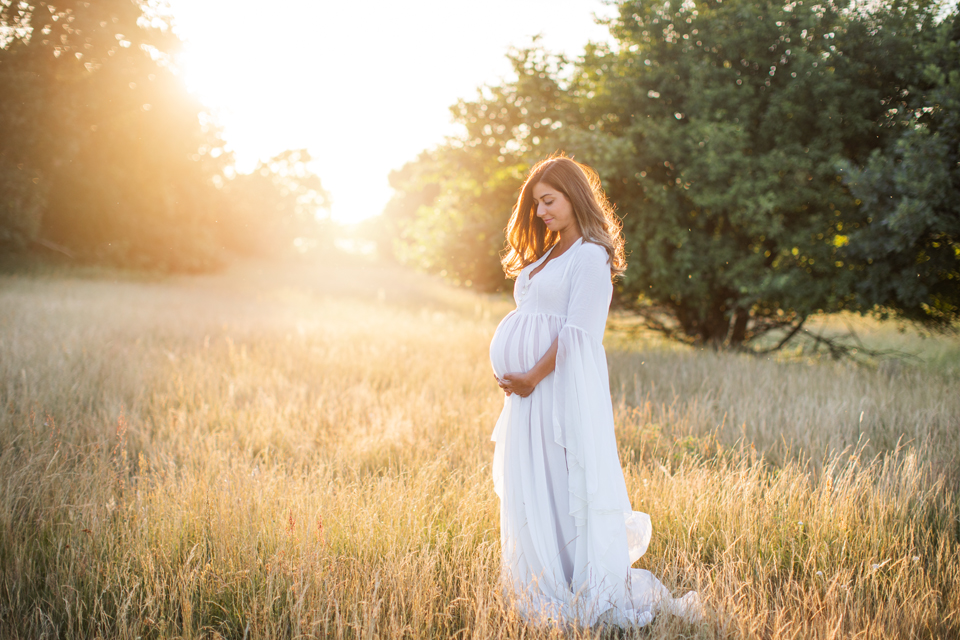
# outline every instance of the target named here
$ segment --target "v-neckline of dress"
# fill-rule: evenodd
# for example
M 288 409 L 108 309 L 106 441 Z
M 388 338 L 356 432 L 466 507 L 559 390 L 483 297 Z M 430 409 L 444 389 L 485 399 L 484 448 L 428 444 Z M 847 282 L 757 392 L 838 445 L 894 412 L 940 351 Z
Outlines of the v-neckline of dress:
M 527 273 L 527 279 L 528 283 L 531 282 L 534 276 L 533 272 L 539 268 L 542 264 L 543 268 L 535 275 L 540 276 L 545 269 L 547 265 L 552 261 L 547 258 L 552 254 L 553 249 L 558 245 L 554 244 L 549 250 L 534 263 L 531 269 Z M 583 238 L 581 237 L 576 240 L 569 248 L 556 258 L 553 260 L 558 260 L 567 255 L 583 242 Z

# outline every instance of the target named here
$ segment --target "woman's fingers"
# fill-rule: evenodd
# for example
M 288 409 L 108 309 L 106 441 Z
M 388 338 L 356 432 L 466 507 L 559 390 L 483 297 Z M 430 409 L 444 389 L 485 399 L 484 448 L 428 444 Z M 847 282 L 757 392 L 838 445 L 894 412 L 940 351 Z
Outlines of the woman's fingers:
M 527 397 L 532 393 L 533 388 L 524 383 L 523 374 L 507 373 L 501 378 L 497 377 L 498 384 L 505 392 L 508 396 L 515 394 L 523 398 Z
M 509 395 L 515 394 L 523 398 L 528 397 L 534 389 L 534 386 L 529 386 L 525 381 L 524 374 L 507 373 L 503 376 L 503 380 L 498 378 L 501 388 Z
M 499 387 L 504 390 L 505 394 L 508 396 L 512 395 L 512 392 L 509 386 L 509 380 L 499 378 L 495 373 L 494 377 Z

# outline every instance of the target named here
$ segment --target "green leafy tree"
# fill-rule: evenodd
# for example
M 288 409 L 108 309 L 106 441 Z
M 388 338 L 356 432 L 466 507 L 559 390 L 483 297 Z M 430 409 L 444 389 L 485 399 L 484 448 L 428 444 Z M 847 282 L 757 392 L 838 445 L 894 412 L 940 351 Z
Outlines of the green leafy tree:
M 645 314 L 654 325 L 682 341 L 738 347 L 774 328 L 784 328 L 791 336 L 812 313 L 866 308 L 853 289 L 858 270 L 841 251 L 851 233 L 869 224 L 869 216 L 842 179 L 839 161 L 862 162 L 897 133 L 888 124 L 890 110 L 905 104 L 907 84 L 902 70 L 920 62 L 915 45 L 925 40 L 937 10 L 933 3 L 887 3 L 867 9 L 853 3 L 781 3 L 728 0 L 721 2 L 618 3 L 619 14 L 610 25 L 618 43 L 616 50 L 590 48 L 574 85 L 591 122 L 584 159 L 597 165 L 623 215 L 631 262 L 621 289 L 624 302 Z
M 142 12 L 130 2 L 101 3 L 98 7 L 105 26 L 79 3 L 71 2 L 54 5 L 46 3 L 26 3 L 2 0 L 0 4 L 0 85 L 4 89 L 0 94 L 0 200 L 0 243 L 21 247 L 40 233 L 50 182 L 50 168 L 69 159 L 64 154 L 71 148 L 72 136 L 66 135 L 76 128 L 75 108 L 81 104 L 68 90 L 88 67 L 94 68 L 121 49 L 120 41 L 114 36 L 122 30 L 116 26 L 134 24 Z M 149 35 L 135 27 L 130 36 Z
M 43 228 L 44 235 L 86 257 L 139 267 L 181 271 L 205 270 L 222 262 L 219 224 L 227 213 L 215 184 L 229 159 L 215 130 L 205 127 L 200 118 L 202 107 L 183 87 L 181 80 L 164 67 L 157 68 L 149 58 L 137 56 L 129 65 L 108 65 L 88 77 L 83 88 L 87 109 L 78 113 L 84 128 L 72 131 L 72 148 L 48 173 L 51 182 Z
M 215 181 L 229 161 L 215 127 L 204 119 L 204 110 L 169 67 L 169 55 L 179 44 L 162 15 L 153 12 L 143 3 L 124 0 L 85 2 L 66 0 L 59 2 L 5 2 L 0 9 L 0 20 L 6 40 L 0 50 L 0 76 L 12 90 L 0 96 L 0 188 L 4 191 L 0 238 L 14 245 L 42 239 L 84 258 L 173 271 L 205 269 L 219 263 L 221 250 L 217 227 L 222 209 Z
M 461 221 L 470 220 L 489 232 L 502 229 L 520 181 L 530 163 L 560 148 L 598 169 L 623 219 L 630 267 L 618 286 L 619 303 L 644 315 L 652 326 L 681 341 L 742 349 L 771 331 L 780 330 L 777 347 L 801 330 L 807 317 L 822 312 L 887 310 L 913 319 L 930 320 L 932 307 L 950 322 L 950 267 L 927 256 L 950 256 L 945 204 L 919 244 L 896 233 L 867 195 L 869 180 L 906 131 L 919 140 L 949 129 L 943 96 L 917 103 L 918 69 L 924 69 L 926 87 L 951 83 L 947 62 L 931 67 L 927 60 L 938 55 L 951 60 L 936 19 L 940 9 L 936 2 L 829 3 L 726 1 L 652 3 L 622 0 L 610 25 L 616 46 L 587 45 L 583 59 L 572 65 L 534 49 L 513 54 L 517 80 L 484 91 L 476 102 L 461 102 L 454 111 L 466 134 L 427 154 L 395 176 L 398 195 L 389 211 L 426 266 L 456 272 L 461 281 L 477 271 L 466 247 L 473 232 Z M 912 270 L 935 284 L 928 289 L 896 297 L 869 246 L 881 242 L 903 249 L 888 255 L 928 264 L 929 270 Z M 946 148 L 957 149 L 955 136 L 923 151 L 941 168 L 935 190 L 944 202 L 953 202 L 942 166 L 955 166 Z M 906 112 L 918 114 L 916 124 L 941 119 L 937 129 L 903 124 Z
M 936 28 L 936 38 L 923 44 L 921 63 L 914 68 L 907 100 L 891 112 L 891 126 L 901 132 L 882 149 L 876 149 L 862 167 L 849 166 L 847 182 L 853 195 L 862 201 L 862 209 L 871 215 L 871 223 L 851 233 L 845 252 L 850 262 L 858 265 L 855 292 L 863 306 L 874 305 L 908 319 L 947 328 L 960 316 L 960 15 L 956 12 Z
M 483 89 L 475 101 L 460 101 L 452 110 L 455 120 L 464 126 L 464 134 L 433 150 L 422 153 L 417 160 L 392 173 L 389 180 L 396 194 L 386 208 L 383 246 L 390 242 L 389 250 L 403 262 L 441 273 L 452 281 L 490 291 L 504 288 L 508 284 L 499 265 L 499 255 L 503 247 L 503 233 L 522 181 L 531 163 L 553 144 L 564 113 L 569 109 L 569 98 L 557 76 L 566 61 L 535 49 L 512 51 L 511 58 L 517 81 Z

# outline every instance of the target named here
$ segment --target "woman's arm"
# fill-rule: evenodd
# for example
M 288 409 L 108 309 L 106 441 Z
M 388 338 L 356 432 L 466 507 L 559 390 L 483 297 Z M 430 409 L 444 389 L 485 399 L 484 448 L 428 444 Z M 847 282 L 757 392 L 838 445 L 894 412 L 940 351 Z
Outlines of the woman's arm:
M 498 379 L 498 383 L 507 395 L 516 394 L 522 397 L 528 397 L 540 382 L 555 369 L 559 338 L 555 339 L 550 347 L 537 363 L 527 373 L 506 373 L 502 379 Z

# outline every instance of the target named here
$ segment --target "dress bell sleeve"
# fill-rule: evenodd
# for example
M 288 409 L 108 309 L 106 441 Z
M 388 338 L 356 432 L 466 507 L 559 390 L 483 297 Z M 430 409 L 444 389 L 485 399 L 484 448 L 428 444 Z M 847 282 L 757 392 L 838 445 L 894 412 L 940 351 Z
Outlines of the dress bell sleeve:
M 585 243 L 569 266 L 570 293 L 566 318 L 559 334 L 554 383 L 554 440 L 565 448 L 568 471 L 570 514 L 586 536 L 585 555 L 574 563 L 591 570 L 587 582 L 603 581 L 610 585 L 622 584 L 630 565 L 646 550 L 651 530 L 646 514 L 635 514 L 631 509 L 617 450 L 607 366 L 602 340 L 612 294 L 611 272 L 606 250 L 597 244 Z

